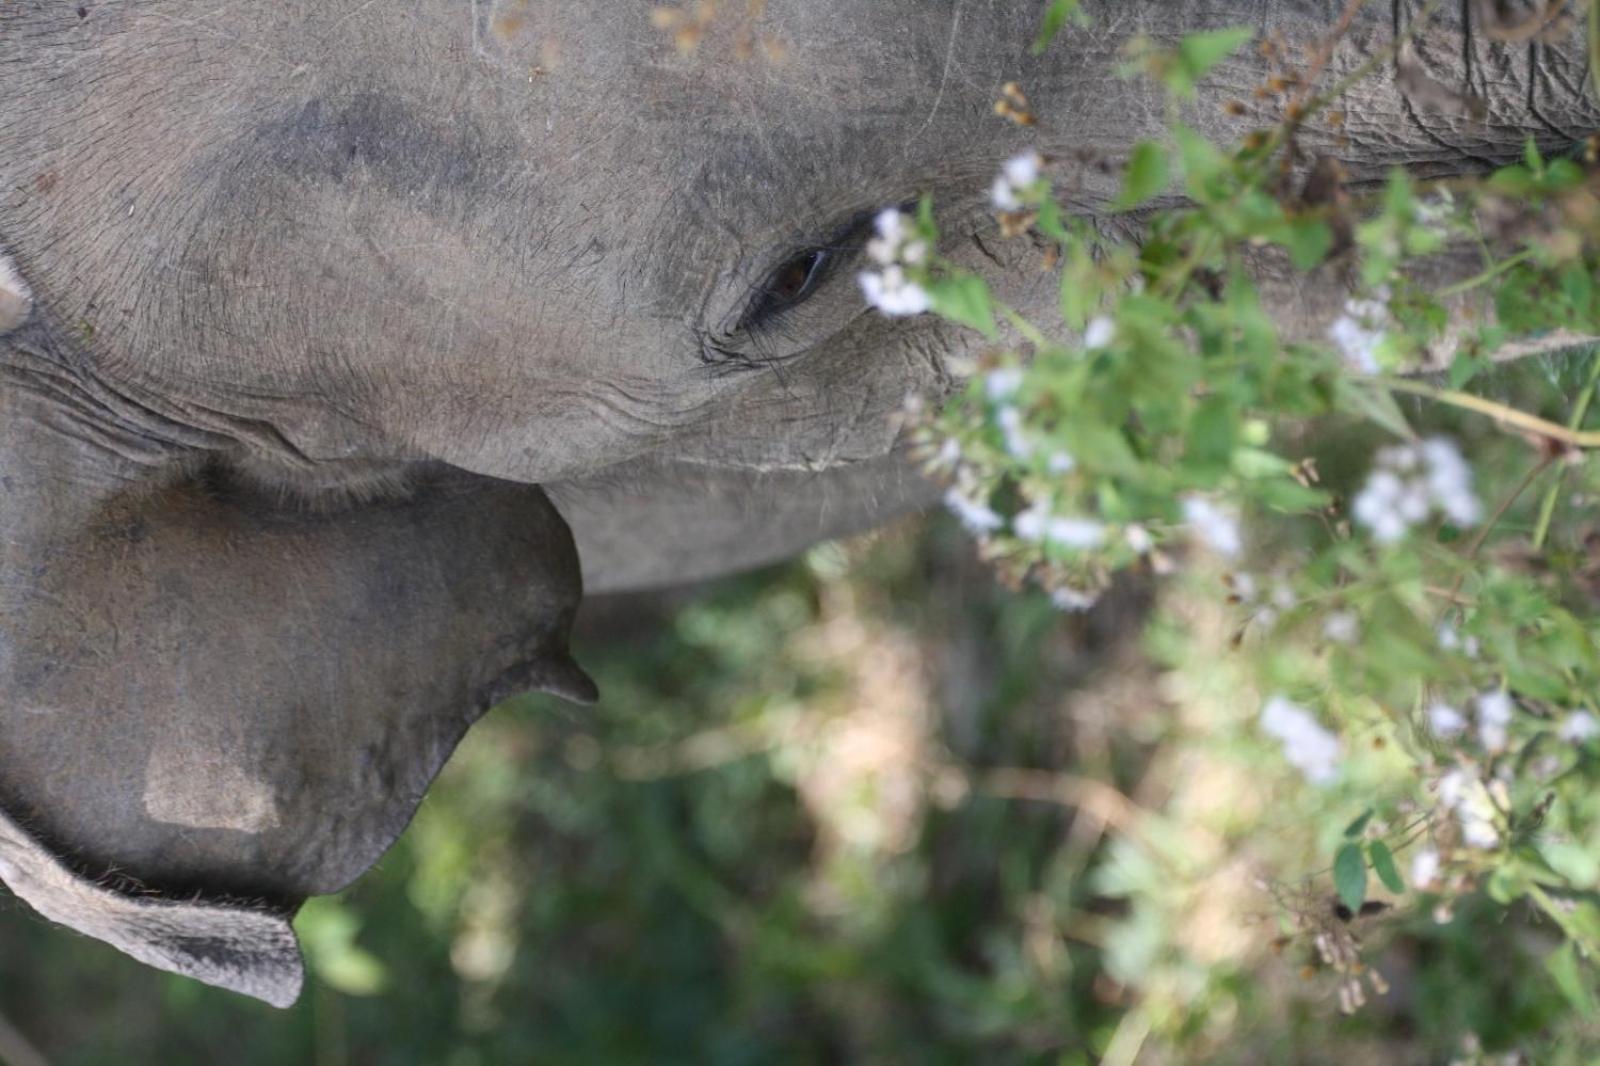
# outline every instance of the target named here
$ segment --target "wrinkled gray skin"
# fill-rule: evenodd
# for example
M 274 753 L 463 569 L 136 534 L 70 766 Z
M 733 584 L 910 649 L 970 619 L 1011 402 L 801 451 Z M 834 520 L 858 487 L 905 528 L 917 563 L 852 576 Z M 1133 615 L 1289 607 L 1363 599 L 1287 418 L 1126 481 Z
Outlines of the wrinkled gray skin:
M 1026 242 L 1000 242 L 984 201 L 997 161 L 1030 145 L 1061 158 L 1053 174 L 1083 214 L 1103 216 L 1125 148 L 1162 127 L 1160 98 L 1111 74 L 1123 40 L 1246 22 L 1306 43 L 1345 0 L 1124 0 L 1088 5 L 1100 20 L 1039 59 L 1024 54 L 1042 5 L 1018 0 L 774 0 L 758 30 L 783 44 L 782 60 L 736 58 L 737 18 L 717 25 L 688 57 L 652 26 L 643 0 L 294 0 L 216 5 L 176 0 L 12 0 L 0 12 L 0 280 L 0 875 L 41 912 L 154 964 L 287 1005 L 301 977 L 288 917 L 305 897 L 346 886 L 392 843 L 464 729 L 495 697 L 524 687 L 594 697 L 564 649 L 583 571 L 591 590 L 652 586 L 750 566 L 917 506 L 930 492 L 895 452 L 894 412 L 907 394 L 948 391 L 950 356 L 973 353 L 972 336 L 928 318 L 894 322 L 865 311 L 852 276 L 863 223 L 877 207 L 935 196 L 951 257 L 984 271 L 1011 302 L 1047 314 L 1053 283 Z M 1348 146 L 1308 137 L 1364 181 L 1399 163 L 1446 175 L 1514 157 L 1527 135 L 1559 149 L 1596 127 L 1578 33 L 1551 44 L 1492 44 L 1453 0 L 1420 44 L 1422 69 L 1488 104 L 1484 120 L 1433 112 L 1381 75 L 1346 102 Z M 838 247 L 830 271 L 778 322 L 751 318 L 760 282 L 812 247 Z M 1249 128 L 1217 103 L 1249 95 L 1265 70 L 1251 53 L 1214 75 L 1188 121 L 1223 139 Z M 1421 4 L 1371 2 L 1331 62 L 1335 77 L 1377 50 Z M 1264 266 L 1262 279 L 1287 329 L 1315 330 L 1338 285 L 1294 286 Z M 997 87 L 1023 82 L 1042 121 L 1027 131 L 993 117 Z

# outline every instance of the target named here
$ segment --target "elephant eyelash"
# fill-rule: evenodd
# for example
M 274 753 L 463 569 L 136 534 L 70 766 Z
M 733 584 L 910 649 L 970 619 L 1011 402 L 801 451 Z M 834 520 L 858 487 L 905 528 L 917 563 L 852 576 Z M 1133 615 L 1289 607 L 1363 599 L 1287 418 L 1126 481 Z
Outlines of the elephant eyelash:
M 849 249 L 839 247 L 812 247 L 792 256 L 758 284 L 753 293 L 747 310 L 738 327 L 740 331 L 758 338 L 764 335 L 783 332 L 793 310 L 808 300 L 836 271 Z
M 853 216 L 824 241 L 796 250 L 753 286 L 735 328 L 725 336 L 709 332 L 699 334 L 700 359 L 712 372 L 720 375 L 774 367 L 786 357 L 776 353 L 782 342 L 795 340 L 800 333 L 795 313 L 859 255 L 871 230 L 876 211 L 864 211 Z

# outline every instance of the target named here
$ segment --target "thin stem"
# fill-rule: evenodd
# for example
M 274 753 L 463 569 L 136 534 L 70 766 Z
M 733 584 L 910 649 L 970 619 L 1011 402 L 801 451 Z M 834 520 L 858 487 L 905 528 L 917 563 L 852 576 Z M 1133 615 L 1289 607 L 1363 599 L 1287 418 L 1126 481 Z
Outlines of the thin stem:
M 1531 249 L 1526 249 L 1500 261 L 1489 269 L 1475 276 L 1448 286 L 1435 293 L 1436 297 L 1442 299 L 1460 295 L 1489 281 L 1532 257 L 1533 253 Z
M 1514 489 L 1499 505 L 1490 517 L 1477 532 L 1462 557 L 1463 561 L 1469 562 L 1475 559 L 1490 534 L 1525 491 L 1556 459 L 1555 454 L 1547 454 L 1531 468 Z M 1467 572 L 1464 568 L 1458 575 L 1451 589 L 1451 599 L 1459 594 L 1467 578 Z
M 1008 305 L 997 302 L 997 307 L 1003 317 L 1037 349 L 1042 351 L 1052 346 L 1042 332 L 1017 311 Z
M 1600 448 L 1600 431 L 1577 431 L 1527 413 L 1516 408 L 1480 397 L 1454 390 L 1446 390 L 1408 379 L 1387 377 L 1381 380 L 1385 386 L 1395 391 L 1421 396 L 1443 404 L 1483 414 L 1514 428 L 1576 448 L 1588 449 Z
M 1555 455 L 1547 454 L 1524 475 L 1515 488 L 1499 505 L 1490 517 L 1476 533 L 1464 556 L 1466 560 L 1474 559 L 1490 534 L 1510 509 L 1529 487 L 1555 460 Z M 1458 577 L 1453 593 L 1458 592 L 1465 577 L 1465 572 Z
M 1541 503 L 1531 547 L 1536 551 L 1542 550 L 1547 540 L 1554 512 L 1566 475 L 1566 467 L 1562 466 L 1557 472 Z M 1580 428 L 1587 414 L 1596 386 L 1600 381 L 1600 348 L 1592 355 L 1589 374 L 1568 421 L 1568 429 L 1576 431 Z M 1600 12 L 1600 0 L 1597 1 L 1591 10 Z

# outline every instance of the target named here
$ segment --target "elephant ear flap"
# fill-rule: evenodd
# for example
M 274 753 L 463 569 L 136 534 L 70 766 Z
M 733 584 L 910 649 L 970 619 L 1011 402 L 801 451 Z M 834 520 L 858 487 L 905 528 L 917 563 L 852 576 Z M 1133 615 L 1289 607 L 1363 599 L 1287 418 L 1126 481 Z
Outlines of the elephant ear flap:
M 6 815 L 0 811 L 0 876 L 15 894 L 48 919 L 103 942 L 148 965 L 264 1001 L 274 1007 L 287 1008 L 298 999 L 304 980 L 304 968 L 297 939 L 288 919 L 265 909 L 129 896 L 77 876 Z

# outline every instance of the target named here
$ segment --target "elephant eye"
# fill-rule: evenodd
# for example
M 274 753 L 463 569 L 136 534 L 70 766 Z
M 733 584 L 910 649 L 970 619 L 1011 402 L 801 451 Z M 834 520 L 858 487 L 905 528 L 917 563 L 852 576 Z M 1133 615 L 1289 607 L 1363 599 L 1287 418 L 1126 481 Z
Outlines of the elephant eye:
M 742 324 L 743 328 L 758 330 L 779 321 L 782 315 L 810 297 L 826 277 L 836 258 L 836 253 L 830 249 L 814 248 L 799 253 L 778 267 L 758 286 L 753 300 Z

